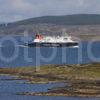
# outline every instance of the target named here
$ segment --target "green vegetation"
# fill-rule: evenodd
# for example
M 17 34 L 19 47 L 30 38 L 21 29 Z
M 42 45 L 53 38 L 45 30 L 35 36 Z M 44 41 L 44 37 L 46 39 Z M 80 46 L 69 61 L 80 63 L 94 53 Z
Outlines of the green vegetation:
M 99 80 L 100 78 L 100 64 L 98 63 L 94 63 L 92 64 L 88 64 L 72 65 L 52 65 L 42 66 L 41 65 L 40 70 L 36 71 L 36 68 L 32 67 L 25 67 L 9 68 L 0 68 L 0 74 L 7 74 L 16 75 L 20 77 L 26 78 L 32 81 L 37 81 L 35 82 L 39 81 L 40 83 L 40 79 L 42 82 L 42 79 L 44 83 L 45 81 L 43 80 L 46 80 L 46 82 L 53 81 L 51 82 L 60 81 L 73 80 L 78 79 L 76 80 L 80 79 L 83 80 L 81 79 L 86 80 Z

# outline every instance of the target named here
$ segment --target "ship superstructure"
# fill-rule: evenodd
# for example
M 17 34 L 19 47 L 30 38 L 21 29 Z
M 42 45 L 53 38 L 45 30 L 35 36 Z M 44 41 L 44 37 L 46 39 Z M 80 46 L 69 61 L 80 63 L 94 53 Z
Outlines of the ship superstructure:
M 54 47 L 68 46 L 77 46 L 78 44 L 78 42 L 73 40 L 71 36 L 66 35 L 58 36 L 48 36 L 44 35 L 36 34 L 34 39 L 31 44 L 30 42 L 28 45 L 29 46 L 36 46 L 37 48 L 37 46 L 41 47 L 42 46 L 47 47 L 51 47 L 56 46 Z

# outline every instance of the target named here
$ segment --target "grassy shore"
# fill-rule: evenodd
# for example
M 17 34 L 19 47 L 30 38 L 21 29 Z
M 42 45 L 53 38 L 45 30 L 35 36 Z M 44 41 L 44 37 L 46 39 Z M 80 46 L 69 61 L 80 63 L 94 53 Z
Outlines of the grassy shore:
M 40 70 L 36 71 L 36 68 L 32 67 L 26 67 L 8 68 L 0 68 L 0 74 L 4 74 L 13 75 L 20 79 L 25 79 L 29 81 L 27 82 L 33 84 L 36 83 L 46 83 L 63 82 L 68 84 L 64 87 L 56 87 L 48 90 L 48 92 L 40 93 L 20 93 L 18 94 L 29 95 L 38 95 L 55 96 L 100 96 L 100 67 L 100 63 L 93 63 L 91 64 L 87 64 L 69 65 L 52 65 L 42 66 L 41 65 Z
M 50 65 L 42 66 L 41 65 L 40 70 L 36 71 L 36 67 L 25 67 L 9 68 L 0 68 L 0 74 L 5 74 L 14 75 L 16 76 L 25 78 L 30 80 L 35 81 L 34 78 L 42 79 L 50 81 L 59 81 L 63 80 L 61 81 L 72 80 L 77 80 L 75 79 L 80 80 L 78 79 L 83 80 L 100 80 L 100 64 L 98 63 L 94 63 L 90 64 L 85 64 L 69 65 Z M 38 81 L 37 79 L 36 81 Z M 40 83 L 40 80 L 39 81 Z

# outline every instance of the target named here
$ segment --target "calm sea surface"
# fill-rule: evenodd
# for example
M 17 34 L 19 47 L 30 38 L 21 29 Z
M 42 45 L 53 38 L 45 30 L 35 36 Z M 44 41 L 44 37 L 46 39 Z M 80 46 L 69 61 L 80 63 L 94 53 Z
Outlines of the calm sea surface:
M 71 64 L 86 63 L 100 61 L 100 42 L 93 42 L 91 43 L 87 42 L 83 42 L 79 44 L 79 48 L 47 48 L 48 47 L 40 48 L 29 48 L 22 45 L 25 44 L 28 40 L 29 42 L 33 39 L 30 37 L 26 38 L 20 37 L 16 36 L 18 37 L 1 37 L 0 40 L 0 67 L 14 67 L 31 66 L 41 65 L 50 64 Z
M 28 39 L 29 41 L 30 39 L 29 43 L 32 39 L 31 37 L 25 38 L 17 36 L 18 37 L 1 37 L 0 40 L 0 66 L 1 68 L 10 67 L 15 67 L 32 66 L 36 66 L 48 64 L 74 64 L 85 63 L 96 62 L 100 62 L 100 42 L 92 42 L 94 43 L 84 42 L 80 43 L 79 48 L 41 48 L 30 48 L 23 46 L 25 40 L 26 43 Z M 57 97 L 35 96 L 36 97 L 30 96 L 19 96 L 15 94 L 18 92 L 36 92 L 47 91 L 47 89 L 56 86 L 61 86 L 65 84 L 32 84 L 34 85 L 27 84 L 23 84 L 24 80 L 23 81 L 19 80 L 8 80 L 12 77 L 8 76 L 0 76 L 0 100 L 99 100 L 100 98 L 88 98 L 70 97 Z

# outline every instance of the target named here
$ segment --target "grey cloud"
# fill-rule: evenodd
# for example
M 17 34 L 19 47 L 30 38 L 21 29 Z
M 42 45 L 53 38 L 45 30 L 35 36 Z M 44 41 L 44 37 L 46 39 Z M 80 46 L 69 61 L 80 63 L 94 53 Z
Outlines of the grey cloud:
M 6 22 L 20 20 L 27 18 L 42 16 L 49 15 L 66 15 L 71 14 L 88 13 L 93 13 L 100 14 L 100 0 L 0 0 L 0 21 L 8 21 Z

